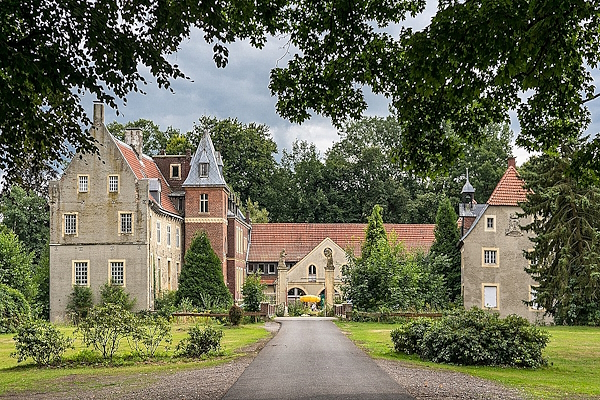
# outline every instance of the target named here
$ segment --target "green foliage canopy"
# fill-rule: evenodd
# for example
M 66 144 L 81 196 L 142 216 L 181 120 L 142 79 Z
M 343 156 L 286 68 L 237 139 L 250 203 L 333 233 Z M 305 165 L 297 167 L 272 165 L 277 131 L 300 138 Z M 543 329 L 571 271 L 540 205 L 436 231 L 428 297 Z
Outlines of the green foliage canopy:
M 258 272 L 247 276 L 245 280 L 242 288 L 242 292 L 244 299 L 245 309 L 250 312 L 256 312 L 260 311 L 260 304 L 264 299 L 264 290 L 267 286 L 261 283 L 261 276 Z
M 32 263 L 33 257 L 33 253 L 27 252 L 17 236 L 11 231 L 0 225 L 0 282 L 9 286 L 21 292 L 28 301 L 32 301 L 36 293 L 36 288 L 33 279 L 33 267 Z

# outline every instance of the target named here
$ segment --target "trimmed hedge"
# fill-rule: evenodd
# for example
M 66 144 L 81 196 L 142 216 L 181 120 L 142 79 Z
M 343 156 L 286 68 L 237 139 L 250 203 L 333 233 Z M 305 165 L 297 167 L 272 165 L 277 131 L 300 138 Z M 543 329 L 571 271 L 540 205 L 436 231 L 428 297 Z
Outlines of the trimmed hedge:
M 408 354 L 418 354 L 422 359 L 436 362 L 463 365 L 495 365 L 534 368 L 546 365 L 547 361 L 542 356 L 542 351 L 548 343 L 549 335 L 520 316 L 512 315 L 501 319 L 498 314 L 474 308 L 470 310 L 454 310 L 438 320 L 421 318 L 406 323 L 391 331 L 391 337 L 396 351 Z

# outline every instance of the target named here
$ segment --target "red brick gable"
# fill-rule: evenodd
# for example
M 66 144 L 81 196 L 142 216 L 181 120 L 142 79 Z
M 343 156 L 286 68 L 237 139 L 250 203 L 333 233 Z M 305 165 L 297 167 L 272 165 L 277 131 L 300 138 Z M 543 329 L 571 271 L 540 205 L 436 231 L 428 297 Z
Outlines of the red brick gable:
M 286 260 L 296 262 L 304 257 L 327 237 L 343 248 L 351 247 L 357 255 L 360 254 L 360 246 L 364 239 L 367 224 L 348 223 L 330 224 L 304 223 L 268 223 L 264 224 L 252 224 L 251 243 L 248 261 L 252 262 L 271 261 L 277 261 L 282 248 L 286 250 Z M 394 232 L 398 239 L 410 250 L 422 249 L 428 251 L 434 240 L 434 224 L 385 224 L 387 234 Z
M 525 202 L 527 192 L 524 187 L 524 183 L 519 176 L 517 171 L 513 165 L 509 165 L 508 169 L 500 180 L 487 202 L 489 205 L 496 206 L 518 206 L 520 202 Z
M 158 205 L 167 212 L 178 215 L 178 213 L 173 204 L 169 196 L 171 190 L 164 177 L 150 156 L 141 155 L 141 160 L 138 158 L 132 148 L 128 145 L 120 141 L 115 139 L 115 142 L 138 180 L 149 178 L 155 178 L 160 180 L 161 184 L 161 204 Z M 150 197 L 151 200 L 156 202 L 151 196 Z

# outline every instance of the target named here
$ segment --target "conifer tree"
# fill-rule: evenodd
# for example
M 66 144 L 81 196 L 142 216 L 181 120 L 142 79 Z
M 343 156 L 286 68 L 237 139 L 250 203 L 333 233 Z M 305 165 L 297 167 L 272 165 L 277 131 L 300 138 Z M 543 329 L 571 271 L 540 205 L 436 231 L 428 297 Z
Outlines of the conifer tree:
M 365 241 L 362 246 L 361 257 L 362 259 L 366 259 L 370 257 L 371 253 L 382 246 L 388 246 L 388 241 L 386 232 L 384 227 L 381 213 L 382 209 L 377 203 L 373 208 L 371 215 L 368 218 L 368 224 L 366 230 Z
M 214 251 L 205 232 L 195 236 L 192 240 L 190 247 L 186 252 L 181 272 L 177 294 L 177 298 L 178 302 L 187 297 L 196 307 L 205 308 L 209 307 L 228 308 L 232 302 L 232 296 L 225 284 L 222 269 L 222 265 L 220 259 Z
M 453 301 L 459 299 L 461 291 L 461 256 L 457 245 L 460 239 L 460 235 L 457 223 L 457 216 L 448 198 L 444 198 L 439 205 L 436 216 L 436 224 L 434 232 L 435 240 L 430 250 L 431 257 L 442 255 L 447 256 L 449 262 L 436 264 L 442 267 L 442 270 L 434 271 L 444 276 L 449 296 Z

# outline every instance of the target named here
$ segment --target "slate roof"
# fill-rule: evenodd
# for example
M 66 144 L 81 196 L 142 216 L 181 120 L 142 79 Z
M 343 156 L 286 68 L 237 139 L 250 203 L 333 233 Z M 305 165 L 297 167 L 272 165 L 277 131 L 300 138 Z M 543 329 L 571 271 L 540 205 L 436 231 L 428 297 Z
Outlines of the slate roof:
M 138 180 L 153 178 L 155 179 L 159 179 L 161 183 L 161 204 L 158 204 L 152 196 L 149 197 L 154 203 L 158 205 L 160 209 L 172 214 L 179 215 L 169 196 L 171 190 L 169 185 L 157 166 L 151 158 L 142 154 L 140 160 L 129 145 L 113 137 L 113 139 L 117 145 L 127 163 L 135 175 Z
M 345 249 L 349 246 L 353 249 L 356 255 L 360 255 L 360 246 L 364 239 L 367 224 L 351 223 L 328 224 L 308 223 L 266 223 L 266 224 L 252 224 L 250 251 L 248 257 L 248 262 L 278 261 L 281 250 L 286 249 L 286 261 L 297 262 L 307 255 L 310 251 L 328 237 L 341 247 Z M 419 248 L 427 252 L 434 240 L 434 224 L 384 224 L 387 233 L 395 232 L 397 236 L 409 250 L 415 250 Z
M 219 164 L 223 165 L 221 160 L 217 160 L 217 156 L 208 130 L 203 136 L 193 157 L 190 164 L 190 170 L 182 186 L 183 187 L 204 187 L 208 186 L 212 187 L 219 186 L 227 187 L 225 180 L 220 171 Z M 208 176 L 202 178 L 199 174 L 199 163 L 208 163 Z
M 492 206 L 518 206 L 520 202 L 525 202 L 527 192 L 524 187 L 524 183 L 520 178 L 517 171 L 514 166 L 510 165 L 492 193 L 487 203 Z

